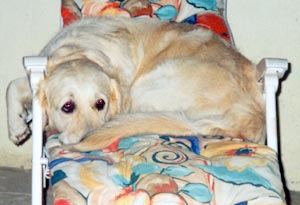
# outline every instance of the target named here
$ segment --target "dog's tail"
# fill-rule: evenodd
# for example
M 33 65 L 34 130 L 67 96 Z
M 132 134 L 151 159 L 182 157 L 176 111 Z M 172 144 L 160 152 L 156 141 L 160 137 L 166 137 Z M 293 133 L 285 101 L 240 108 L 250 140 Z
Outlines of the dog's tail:
M 96 130 L 89 134 L 87 136 L 83 141 L 77 144 L 68 146 L 66 148 L 79 151 L 86 151 L 97 150 L 108 146 L 118 139 L 123 137 L 127 137 L 139 134 L 155 134 L 162 135 L 185 136 L 210 135 L 219 135 L 242 138 L 254 141 L 255 142 L 259 142 L 263 141 L 264 131 L 265 130 L 264 117 L 259 117 L 259 113 L 263 116 L 263 112 L 256 111 L 257 115 L 254 114 L 243 107 L 238 107 L 229 111 L 230 113 L 201 118 L 203 119 L 192 120 L 188 118 L 182 113 L 157 112 L 151 113 L 131 113 L 118 115 L 98 130 Z
M 122 114 L 118 115 L 98 130 L 96 130 L 87 135 L 87 137 L 81 142 L 77 144 L 68 146 L 70 150 L 84 151 L 88 151 L 95 150 L 107 147 L 119 138 L 131 136 L 139 134 L 152 134 L 165 135 L 190 136 L 199 134 L 199 131 L 192 125 L 194 124 L 191 120 L 187 119 L 183 113 L 134 113 Z

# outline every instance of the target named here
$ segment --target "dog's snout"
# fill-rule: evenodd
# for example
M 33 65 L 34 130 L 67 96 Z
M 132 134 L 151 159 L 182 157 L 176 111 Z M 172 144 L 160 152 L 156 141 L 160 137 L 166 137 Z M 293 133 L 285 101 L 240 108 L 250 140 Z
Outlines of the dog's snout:
M 87 106 L 85 107 L 81 110 L 80 111 L 79 115 L 81 119 L 81 122 L 83 125 L 84 123 L 86 128 L 85 129 L 87 132 L 101 127 L 104 123 L 106 112 L 99 112 L 99 109 L 105 109 L 104 108 L 105 104 L 104 100 L 102 103 L 102 101 L 98 103 L 99 108 L 96 105 Z

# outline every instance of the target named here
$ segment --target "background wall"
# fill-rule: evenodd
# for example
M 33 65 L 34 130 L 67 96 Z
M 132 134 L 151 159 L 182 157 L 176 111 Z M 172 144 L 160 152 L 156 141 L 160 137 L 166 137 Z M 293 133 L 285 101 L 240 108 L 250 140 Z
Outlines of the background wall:
M 0 54 L 0 134 L 0 166 L 5 166 L 31 168 L 31 140 L 20 147 L 15 146 L 8 138 L 6 116 L 6 101 L 5 103 L 6 88 L 9 82 L 15 78 L 25 76 L 25 72 L 22 65 L 22 57 L 28 55 L 37 55 L 46 43 L 59 29 L 60 1 L 50 0 L 33 0 L 27 1 L 12 0 L 8 1 L 0 1 L 0 43 L 1 47 Z
M 300 191 L 300 164 L 298 160 L 300 148 L 300 56 L 300 1 L 296 0 L 274 0 L 270 1 L 252 0 L 228 0 L 228 18 L 234 37 L 237 48 L 244 54 L 257 64 L 263 57 L 274 57 L 287 58 L 291 65 L 291 71 L 286 80 L 282 82 L 282 90 L 279 96 L 278 105 L 279 105 L 280 125 L 281 157 L 284 167 L 284 172 L 288 187 L 291 189 Z
M 297 160 L 297 156 L 300 148 L 300 141 L 299 137 L 300 129 L 300 80 L 298 80 L 300 73 L 300 60 L 299 56 L 300 46 L 300 1 L 296 0 L 275 0 L 271 1 L 251 0 L 228 0 L 228 17 L 234 36 L 236 47 L 244 54 L 254 62 L 257 63 L 264 57 L 276 57 L 287 58 L 291 64 L 291 72 L 287 79 L 282 83 L 282 92 L 279 97 L 281 147 L 285 178 L 290 189 L 300 191 L 300 164 Z M 12 0 L 8 1 L 0 1 L 0 24 L 1 28 L 0 37 L 0 44 L 2 48 L 0 51 L 0 114 L 1 118 L 0 131 L 0 166 L 21 167 L 30 168 L 31 156 L 31 141 L 20 147 L 16 147 L 8 139 L 6 117 L 6 111 L 5 94 L 8 83 L 13 79 L 25 75 L 22 65 L 22 57 L 26 55 L 36 55 L 46 43 L 57 31 L 59 27 L 59 1 L 47 0 L 42 1 L 38 0 L 25 1 Z

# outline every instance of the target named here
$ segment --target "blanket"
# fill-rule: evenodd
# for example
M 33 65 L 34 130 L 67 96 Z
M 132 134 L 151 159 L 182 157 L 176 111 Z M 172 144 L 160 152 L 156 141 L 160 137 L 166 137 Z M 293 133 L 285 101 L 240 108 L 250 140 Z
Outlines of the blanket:
M 62 149 L 61 143 L 58 139 L 60 135 L 54 134 L 48 138 L 45 147 L 49 160 L 49 167 L 51 171 L 51 183 L 53 191 L 55 205 L 157 205 L 161 204 L 168 205 L 209 205 L 274 205 L 285 204 L 283 188 L 276 153 L 270 148 L 237 139 L 226 138 L 221 136 L 187 136 L 183 137 L 175 136 L 141 135 L 121 139 L 104 149 L 87 152 L 67 152 Z

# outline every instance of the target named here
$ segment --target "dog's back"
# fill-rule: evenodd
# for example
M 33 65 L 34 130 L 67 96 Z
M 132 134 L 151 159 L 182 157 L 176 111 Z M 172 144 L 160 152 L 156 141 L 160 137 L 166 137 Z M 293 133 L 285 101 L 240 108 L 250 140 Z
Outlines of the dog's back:
M 257 83 L 259 75 L 251 62 L 231 47 L 232 46 L 210 31 L 192 26 L 158 21 L 147 19 L 108 18 L 91 18 L 85 19 L 71 25 L 55 38 L 42 52 L 49 56 L 49 70 L 53 69 L 62 62 L 83 58 L 97 63 L 101 69 L 111 77 L 117 79 L 124 95 L 128 95 L 130 99 L 125 109 L 126 112 L 168 112 L 183 113 L 191 123 L 193 132 L 188 133 L 214 134 L 227 135 L 249 139 L 255 141 L 263 141 L 265 126 L 263 98 Z

